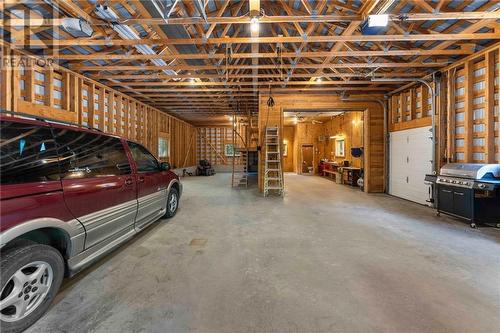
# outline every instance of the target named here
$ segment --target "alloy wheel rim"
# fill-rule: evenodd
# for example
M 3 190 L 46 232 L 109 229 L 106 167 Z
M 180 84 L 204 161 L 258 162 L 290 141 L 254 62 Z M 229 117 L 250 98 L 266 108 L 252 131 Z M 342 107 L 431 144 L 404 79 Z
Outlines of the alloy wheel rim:
M 35 261 L 25 265 L 19 269 L 10 277 L 0 293 L 0 319 L 5 322 L 14 322 L 25 318 L 34 311 L 42 304 L 50 290 L 53 282 L 54 276 L 52 268 L 47 262 L 41 261 Z
M 169 208 L 170 212 L 174 212 L 176 210 L 177 206 L 177 196 L 174 192 L 171 196 L 169 203 Z

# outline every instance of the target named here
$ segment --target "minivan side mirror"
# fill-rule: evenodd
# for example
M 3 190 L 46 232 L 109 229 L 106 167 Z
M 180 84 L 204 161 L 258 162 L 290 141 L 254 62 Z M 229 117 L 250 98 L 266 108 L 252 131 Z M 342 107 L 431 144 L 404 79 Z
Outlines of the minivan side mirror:
M 172 168 L 171 167 L 169 162 L 162 162 L 160 165 L 161 170 L 164 171 L 168 171 Z

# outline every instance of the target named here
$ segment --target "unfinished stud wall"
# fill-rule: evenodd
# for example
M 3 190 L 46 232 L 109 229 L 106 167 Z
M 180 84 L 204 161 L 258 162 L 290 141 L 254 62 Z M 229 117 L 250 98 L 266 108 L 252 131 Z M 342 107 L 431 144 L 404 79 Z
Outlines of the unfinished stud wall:
M 499 88 L 500 73 L 499 58 L 499 44 L 470 56 L 449 66 L 442 71 L 443 75 L 436 100 L 436 159 L 438 168 L 448 162 L 469 163 L 500 163 Z M 420 85 L 415 85 L 403 91 L 392 95 L 389 102 L 390 130 L 395 131 L 432 125 L 430 110 L 431 93 Z
M 399 93 L 392 95 L 389 101 L 389 115 L 390 131 L 395 131 L 408 129 L 427 126 L 430 126 L 432 122 L 431 112 L 432 94 L 426 86 L 420 85 L 418 86 L 412 87 Z
M 1 71 L 1 108 L 5 110 L 26 113 L 83 125 L 98 129 L 103 132 L 122 136 L 128 139 L 139 142 L 144 145 L 154 154 L 158 155 L 158 139 L 160 135 L 169 139 L 170 154 L 167 159 L 174 167 L 192 166 L 196 164 L 196 141 L 193 137 L 197 134 L 194 126 L 160 111 L 97 82 L 58 66 L 49 66 L 41 67 L 36 64 L 30 67 L 21 65 L 11 66 L 4 66 Z M 23 55 L 26 59 L 35 59 L 3 46 L 2 55 L 6 57 Z
M 498 49 L 484 53 L 466 61 L 447 71 L 447 81 L 449 85 L 448 94 L 449 104 L 447 110 L 448 114 L 447 143 L 447 159 L 452 162 L 467 163 L 500 163 L 499 155 L 500 151 L 499 139 L 500 135 L 499 120 L 499 80 L 500 74 Z
M 225 166 L 232 165 L 233 157 L 225 155 L 225 145 L 234 143 L 236 148 L 242 148 L 246 147 L 242 138 L 246 138 L 246 128 L 245 123 L 238 121 L 237 122 L 236 130 L 239 134 L 234 133 L 231 126 L 227 126 L 197 127 L 197 160 L 207 159 L 213 166 L 221 165 L 219 166 Z M 237 157 L 234 162 L 239 165 L 243 163 L 241 158 Z

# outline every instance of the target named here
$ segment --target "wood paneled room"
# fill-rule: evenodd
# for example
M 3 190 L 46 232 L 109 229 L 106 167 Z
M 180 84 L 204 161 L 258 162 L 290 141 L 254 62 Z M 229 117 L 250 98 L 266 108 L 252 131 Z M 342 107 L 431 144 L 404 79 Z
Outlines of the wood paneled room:
M 0 10 L 0 332 L 66 332 L 265 333 L 284 332 L 500 332 L 500 285 L 500 1 L 492 0 L 2 0 Z

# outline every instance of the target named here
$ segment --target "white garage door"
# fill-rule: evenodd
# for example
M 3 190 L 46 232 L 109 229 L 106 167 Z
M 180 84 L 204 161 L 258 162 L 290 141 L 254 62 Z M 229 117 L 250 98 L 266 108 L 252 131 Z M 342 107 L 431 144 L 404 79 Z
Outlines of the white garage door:
M 425 201 L 429 199 L 429 186 L 424 183 L 425 174 L 430 173 L 432 168 L 431 159 L 432 153 L 431 126 L 420 128 L 391 132 L 390 137 L 390 173 L 389 194 L 422 204 L 429 204 Z

